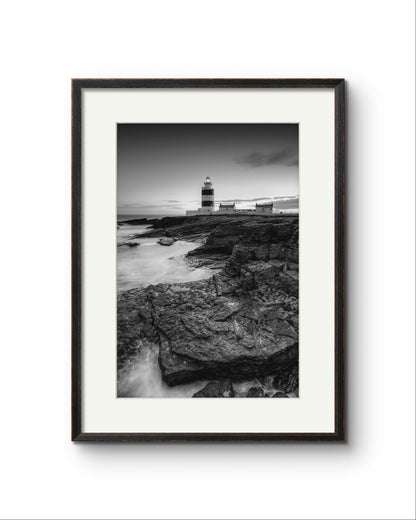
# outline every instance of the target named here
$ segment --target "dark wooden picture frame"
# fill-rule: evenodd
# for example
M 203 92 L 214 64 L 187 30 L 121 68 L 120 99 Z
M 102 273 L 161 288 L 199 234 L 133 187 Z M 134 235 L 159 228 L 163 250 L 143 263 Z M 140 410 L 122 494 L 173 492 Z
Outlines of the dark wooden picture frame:
M 345 390 L 344 377 L 344 266 L 345 261 L 344 242 L 344 200 L 345 140 L 345 81 L 341 79 L 73 79 L 72 84 L 72 440 L 77 441 L 341 441 L 345 440 L 344 401 Z M 334 228 L 335 246 L 335 336 L 334 340 L 335 350 L 334 372 L 335 376 L 335 431 L 331 433 L 131 433 L 84 433 L 82 429 L 82 389 L 81 372 L 82 290 L 81 223 L 82 196 L 81 189 L 82 171 L 81 167 L 82 117 L 81 97 L 83 89 L 110 89 L 174 88 L 229 88 L 262 89 L 266 88 L 305 89 L 334 89 L 335 99 L 335 168 L 335 224 Z

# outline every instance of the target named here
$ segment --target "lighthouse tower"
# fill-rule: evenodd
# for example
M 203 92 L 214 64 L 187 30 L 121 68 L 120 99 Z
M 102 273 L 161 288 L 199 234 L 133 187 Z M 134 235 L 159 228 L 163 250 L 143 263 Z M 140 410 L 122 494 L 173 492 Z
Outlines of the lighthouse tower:
M 201 190 L 201 206 L 202 212 L 210 213 L 214 211 L 214 190 L 211 182 L 210 177 L 207 177 Z

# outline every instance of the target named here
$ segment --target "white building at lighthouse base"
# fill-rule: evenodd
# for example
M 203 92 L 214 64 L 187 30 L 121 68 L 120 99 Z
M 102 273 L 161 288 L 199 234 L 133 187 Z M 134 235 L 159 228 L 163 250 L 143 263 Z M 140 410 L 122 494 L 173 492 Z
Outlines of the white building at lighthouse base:
M 202 207 L 204 208 L 199 208 L 196 210 L 187 210 L 186 212 L 186 216 L 208 215 L 209 215 L 217 213 L 214 209 L 215 208 L 208 208 Z

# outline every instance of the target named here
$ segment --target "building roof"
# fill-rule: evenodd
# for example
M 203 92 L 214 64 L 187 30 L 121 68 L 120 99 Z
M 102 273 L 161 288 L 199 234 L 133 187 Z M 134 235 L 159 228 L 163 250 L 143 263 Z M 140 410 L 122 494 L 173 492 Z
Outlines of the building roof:
M 271 203 L 256 203 L 256 207 L 271 207 L 273 206 L 273 202 L 269 202 Z
M 235 203 L 231 204 L 226 204 L 220 203 L 220 208 L 235 208 Z

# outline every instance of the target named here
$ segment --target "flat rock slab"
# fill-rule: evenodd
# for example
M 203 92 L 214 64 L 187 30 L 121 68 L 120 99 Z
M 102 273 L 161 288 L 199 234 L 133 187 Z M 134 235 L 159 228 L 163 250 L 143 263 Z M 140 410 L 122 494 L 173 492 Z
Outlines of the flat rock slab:
M 158 244 L 165 246 L 171 246 L 175 241 L 175 239 L 168 237 L 163 237 L 158 240 Z
M 286 367 L 298 359 L 298 332 L 295 324 L 291 322 L 292 311 L 291 304 L 297 309 L 297 301 L 286 292 L 286 280 L 280 280 L 281 273 L 272 266 L 268 267 L 275 272 L 267 285 L 251 291 L 242 298 L 239 289 L 244 280 L 238 278 L 233 287 L 227 278 L 225 294 L 220 293 L 222 286 L 219 277 L 190 284 L 177 284 L 173 286 L 155 286 L 149 295 L 152 305 L 152 313 L 153 323 L 158 332 L 160 340 L 159 361 L 163 379 L 170 385 L 181 384 L 200 379 L 230 378 L 240 380 L 275 373 L 277 369 Z M 256 272 L 252 271 L 250 278 L 256 279 Z

